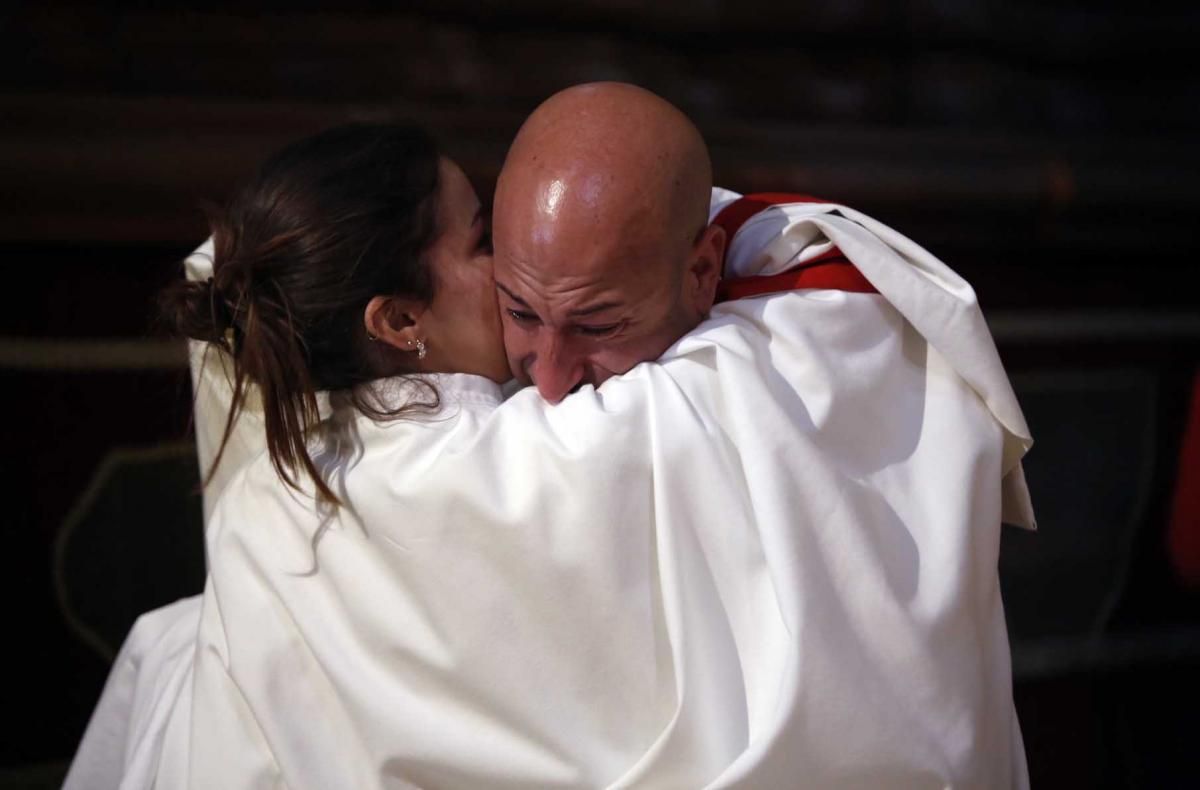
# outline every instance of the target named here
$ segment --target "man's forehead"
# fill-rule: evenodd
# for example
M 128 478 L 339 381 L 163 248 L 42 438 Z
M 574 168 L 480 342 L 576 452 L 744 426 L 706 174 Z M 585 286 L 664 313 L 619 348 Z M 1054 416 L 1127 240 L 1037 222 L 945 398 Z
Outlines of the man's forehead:
M 537 289 L 567 293 L 613 288 L 624 291 L 623 285 L 638 282 L 654 275 L 664 254 L 660 245 L 651 243 L 639 244 L 626 239 L 604 236 L 595 230 L 591 238 L 577 239 L 567 243 L 548 243 L 529 238 L 525 245 L 519 240 L 511 245 L 497 245 L 494 266 L 498 277 L 510 277 Z
M 504 201 L 497 200 L 494 231 L 496 277 L 514 292 L 528 291 L 536 298 L 554 299 L 557 303 L 586 301 L 611 292 L 619 295 L 646 290 L 646 280 L 661 275 L 677 252 L 669 249 L 668 228 L 656 207 L 646 205 L 641 196 L 620 200 L 615 192 L 602 196 L 609 178 L 579 178 L 570 179 L 548 178 L 530 180 L 503 191 Z
M 616 263 L 604 265 L 592 260 L 591 265 L 580 265 L 580 258 L 545 256 L 497 256 L 495 266 L 496 280 L 507 290 L 517 295 L 528 292 L 537 295 L 585 298 L 597 292 L 610 289 L 625 279 L 621 276 L 623 267 Z
M 496 214 L 494 220 L 498 255 L 521 258 L 536 267 L 553 266 L 567 272 L 581 272 L 612 269 L 617 264 L 650 260 L 659 255 L 667 240 L 666 224 L 653 212 L 639 206 L 598 206 L 570 200 L 567 194 L 550 190 L 539 196 L 540 202 L 527 203 L 518 210 L 506 209 Z
M 594 162 L 586 165 L 574 162 L 552 164 L 544 161 L 507 162 L 498 181 L 495 203 L 498 215 L 504 215 L 514 222 L 548 222 L 567 227 L 579 224 L 593 226 L 597 224 L 618 227 L 638 224 L 645 216 L 656 214 L 660 204 L 650 198 L 656 190 L 651 187 L 652 177 L 647 170 L 619 172 L 599 166 Z
M 583 270 L 550 262 L 541 266 L 523 258 L 511 259 L 502 265 L 498 256 L 495 271 L 497 288 L 518 302 L 543 313 L 543 317 L 563 320 L 584 318 L 591 315 L 631 309 L 649 301 L 662 300 L 661 283 L 654 282 L 644 267 L 629 266 L 628 259 L 611 261 L 606 265 Z

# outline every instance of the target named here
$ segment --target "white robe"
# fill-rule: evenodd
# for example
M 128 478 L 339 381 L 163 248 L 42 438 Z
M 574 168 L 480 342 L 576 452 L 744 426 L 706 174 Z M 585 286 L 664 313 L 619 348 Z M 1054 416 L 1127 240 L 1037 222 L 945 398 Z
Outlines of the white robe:
M 201 596 L 192 596 L 144 614 L 135 623 L 117 656 L 64 783 L 64 790 L 112 790 L 116 788 L 135 790 L 152 787 L 157 774 L 168 718 L 184 713 L 175 709 L 190 705 L 192 671 L 201 607 Z
M 329 521 L 313 562 L 311 541 L 322 520 L 309 501 L 285 492 L 264 457 L 242 465 L 215 509 L 207 535 L 212 568 L 204 599 L 190 705 L 173 709 L 157 776 L 159 787 L 1021 787 L 1027 784 L 996 573 L 1001 511 L 1013 523 L 1033 523 L 1018 463 L 1030 439 L 969 286 L 912 242 L 844 207 L 801 203 L 756 215 L 733 239 L 729 262 L 735 274 L 771 274 L 838 244 L 881 294 L 799 291 L 725 303 L 659 360 L 550 407 L 527 389 L 500 405 L 498 388 L 474 376 L 439 376 L 448 404 L 440 419 L 376 425 L 361 417 L 344 422 L 353 461 L 334 470 L 353 507 Z

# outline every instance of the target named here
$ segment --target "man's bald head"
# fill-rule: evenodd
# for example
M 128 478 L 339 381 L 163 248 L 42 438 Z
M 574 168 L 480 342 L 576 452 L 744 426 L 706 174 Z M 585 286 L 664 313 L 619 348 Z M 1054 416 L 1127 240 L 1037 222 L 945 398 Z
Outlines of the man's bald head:
M 642 361 L 653 359 L 704 317 L 710 307 L 719 273 L 724 240 L 719 230 L 706 230 L 712 178 L 707 148 L 692 122 L 672 105 L 646 90 L 619 82 L 575 86 L 551 97 L 530 116 L 516 137 L 499 178 L 495 202 L 496 277 L 504 310 L 506 344 L 514 374 L 523 380 L 533 379 L 546 398 L 556 401 L 580 383 L 597 383 Z
M 619 83 L 597 83 L 572 87 L 553 96 L 536 109 L 522 127 L 512 145 L 501 175 L 497 198 L 535 196 L 534 206 L 578 211 L 596 220 L 620 223 L 626 232 L 657 219 L 690 242 L 706 224 L 713 176 L 707 148 L 697 129 L 683 113 L 657 95 L 636 86 Z M 560 217 L 545 213 L 540 218 L 548 231 L 562 228 L 552 221 Z

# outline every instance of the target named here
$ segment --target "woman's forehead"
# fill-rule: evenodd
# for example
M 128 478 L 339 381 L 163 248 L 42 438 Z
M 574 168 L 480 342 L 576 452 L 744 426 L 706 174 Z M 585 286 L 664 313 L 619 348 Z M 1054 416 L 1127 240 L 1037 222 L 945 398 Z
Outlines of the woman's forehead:
M 459 166 L 451 160 L 443 157 L 439 164 L 439 194 L 438 205 L 439 221 L 444 230 L 455 226 L 470 226 L 480 214 L 480 201 L 471 183 Z

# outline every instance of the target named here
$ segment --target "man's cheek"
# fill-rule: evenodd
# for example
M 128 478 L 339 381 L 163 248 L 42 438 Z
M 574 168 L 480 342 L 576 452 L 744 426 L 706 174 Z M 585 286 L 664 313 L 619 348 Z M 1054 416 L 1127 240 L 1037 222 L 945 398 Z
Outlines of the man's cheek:
M 607 346 L 601 353 L 594 355 L 595 361 L 606 369 L 618 374 L 626 372 L 640 362 L 656 358 L 657 355 L 650 356 L 648 338 L 643 337 L 624 338 Z
M 519 328 L 515 326 L 513 320 L 508 316 L 504 310 L 500 310 L 500 320 L 502 333 L 506 347 L 511 349 L 516 342 L 520 332 Z
M 532 355 L 529 350 L 529 343 L 524 332 L 514 328 L 511 332 L 505 321 L 503 336 L 506 355 L 511 373 L 523 383 L 530 383 L 530 377 L 526 369 L 532 361 Z
M 506 349 L 506 354 L 509 370 L 513 377 L 523 384 L 527 384 L 531 383 L 531 379 L 526 369 L 526 362 L 520 355 L 514 354 L 508 349 Z

